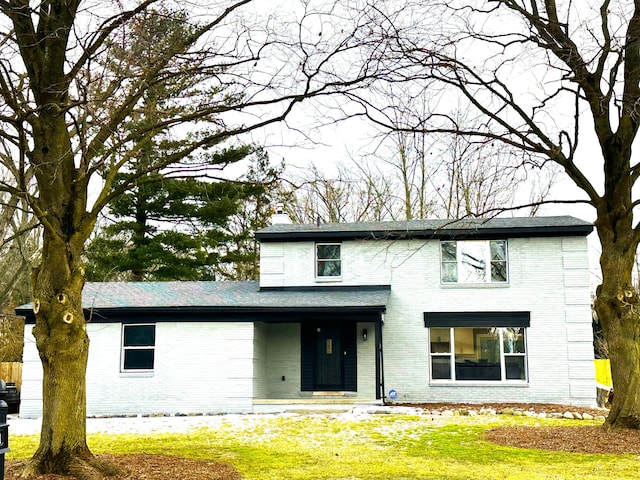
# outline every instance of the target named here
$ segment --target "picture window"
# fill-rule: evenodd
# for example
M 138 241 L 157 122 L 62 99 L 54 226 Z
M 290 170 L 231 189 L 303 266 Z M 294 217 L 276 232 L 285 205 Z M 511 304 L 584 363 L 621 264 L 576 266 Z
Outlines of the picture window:
M 526 381 L 526 327 L 465 327 L 433 327 L 429 329 L 431 368 L 431 380 L 468 381 Z

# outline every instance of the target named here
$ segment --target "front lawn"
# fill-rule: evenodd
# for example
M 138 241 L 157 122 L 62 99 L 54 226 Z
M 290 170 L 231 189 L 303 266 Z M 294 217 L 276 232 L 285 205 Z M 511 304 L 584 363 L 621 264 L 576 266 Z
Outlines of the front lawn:
M 216 429 L 202 428 L 186 434 L 116 435 L 95 434 L 89 436 L 89 446 L 96 453 L 156 453 L 229 463 L 239 470 L 246 480 L 331 479 L 392 479 L 396 480 L 439 479 L 467 480 L 510 479 L 636 479 L 640 468 L 640 458 L 636 455 L 591 455 L 510 448 L 498 446 L 482 440 L 483 432 L 490 428 L 503 425 L 585 425 L 593 423 L 565 420 L 551 420 L 520 417 L 458 417 L 450 419 L 391 415 L 373 415 L 357 418 L 316 415 L 304 416 L 257 416 L 231 417 Z M 7 459 L 29 457 L 38 445 L 36 436 L 14 436 L 10 440 L 11 452 Z

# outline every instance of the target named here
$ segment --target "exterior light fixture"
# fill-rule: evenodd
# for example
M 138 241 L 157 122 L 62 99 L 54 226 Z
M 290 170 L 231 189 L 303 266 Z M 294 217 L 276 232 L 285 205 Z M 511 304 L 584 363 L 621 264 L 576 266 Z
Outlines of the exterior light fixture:
M 362 339 L 363 341 L 367 341 L 368 337 L 368 332 L 366 328 L 362 330 Z

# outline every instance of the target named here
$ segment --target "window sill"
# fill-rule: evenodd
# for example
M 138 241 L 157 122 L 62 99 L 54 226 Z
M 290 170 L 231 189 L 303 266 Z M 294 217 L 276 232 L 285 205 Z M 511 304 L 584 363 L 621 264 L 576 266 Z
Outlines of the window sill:
M 122 370 L 119 374 L 120 378 L 142 378 L 153 377 L 154 375 L 154 371 L 128 371 L 122 372 Z
M 527 381 L 515 380 L 509 381 L 431 381 L 429 384 L 430 387 L 499 387 L 522 388 L 528 388 L 529 384 Z
M 315 277 L 315 282 L 320 283 L 333 283 L 342 282 L 342 277 Z
M 507 288 L 511 285 L 507 282 L 503 283 L 440 283 L 441 288 L 448 289 L 476 289 Z

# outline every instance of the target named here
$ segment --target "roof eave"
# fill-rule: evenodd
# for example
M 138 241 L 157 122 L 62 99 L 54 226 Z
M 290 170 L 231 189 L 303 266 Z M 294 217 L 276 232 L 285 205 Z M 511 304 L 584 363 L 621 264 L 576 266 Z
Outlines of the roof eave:
M 372 240 L 425 239 L 455 239 L 466 238 L 483 239 L 506 238 L 579 236 L 588 236 L 595 227 L 591 224 L 581 224 L 579 225 L 550 226 L 516 227 L 463 229 L 446 228 L 442 229 L 405 230 L 357 231 L 331 231 L 315 230 L 280 232 L 261 232 L 256 234 L 256 238 L 263 242 L 288 241 L 302 241 L 317 240 L 326 241 L 349 240 Z
M 290 321 L 299 320 L 301 315 L 306 316 L 320 315 L 332 317 L 343 314 L 355 317 L 362 316 L 370 317 L 384 313 L 386 309 L 386 304 L 373 304 L 369 305 L 352 305 L 304 306 L 293 307 L 273 306 L 227 307 L 216 306 L 212 307 L 110 307 L 101 308 L 83 309 L 88 323 L 141 323 L 174 321 L 185 322 L 218 322 L 251 321 Z M 31 309 L 21 309 L 17 314 L 24 317 L 27 324 L 35 324 L 35 316 Z

